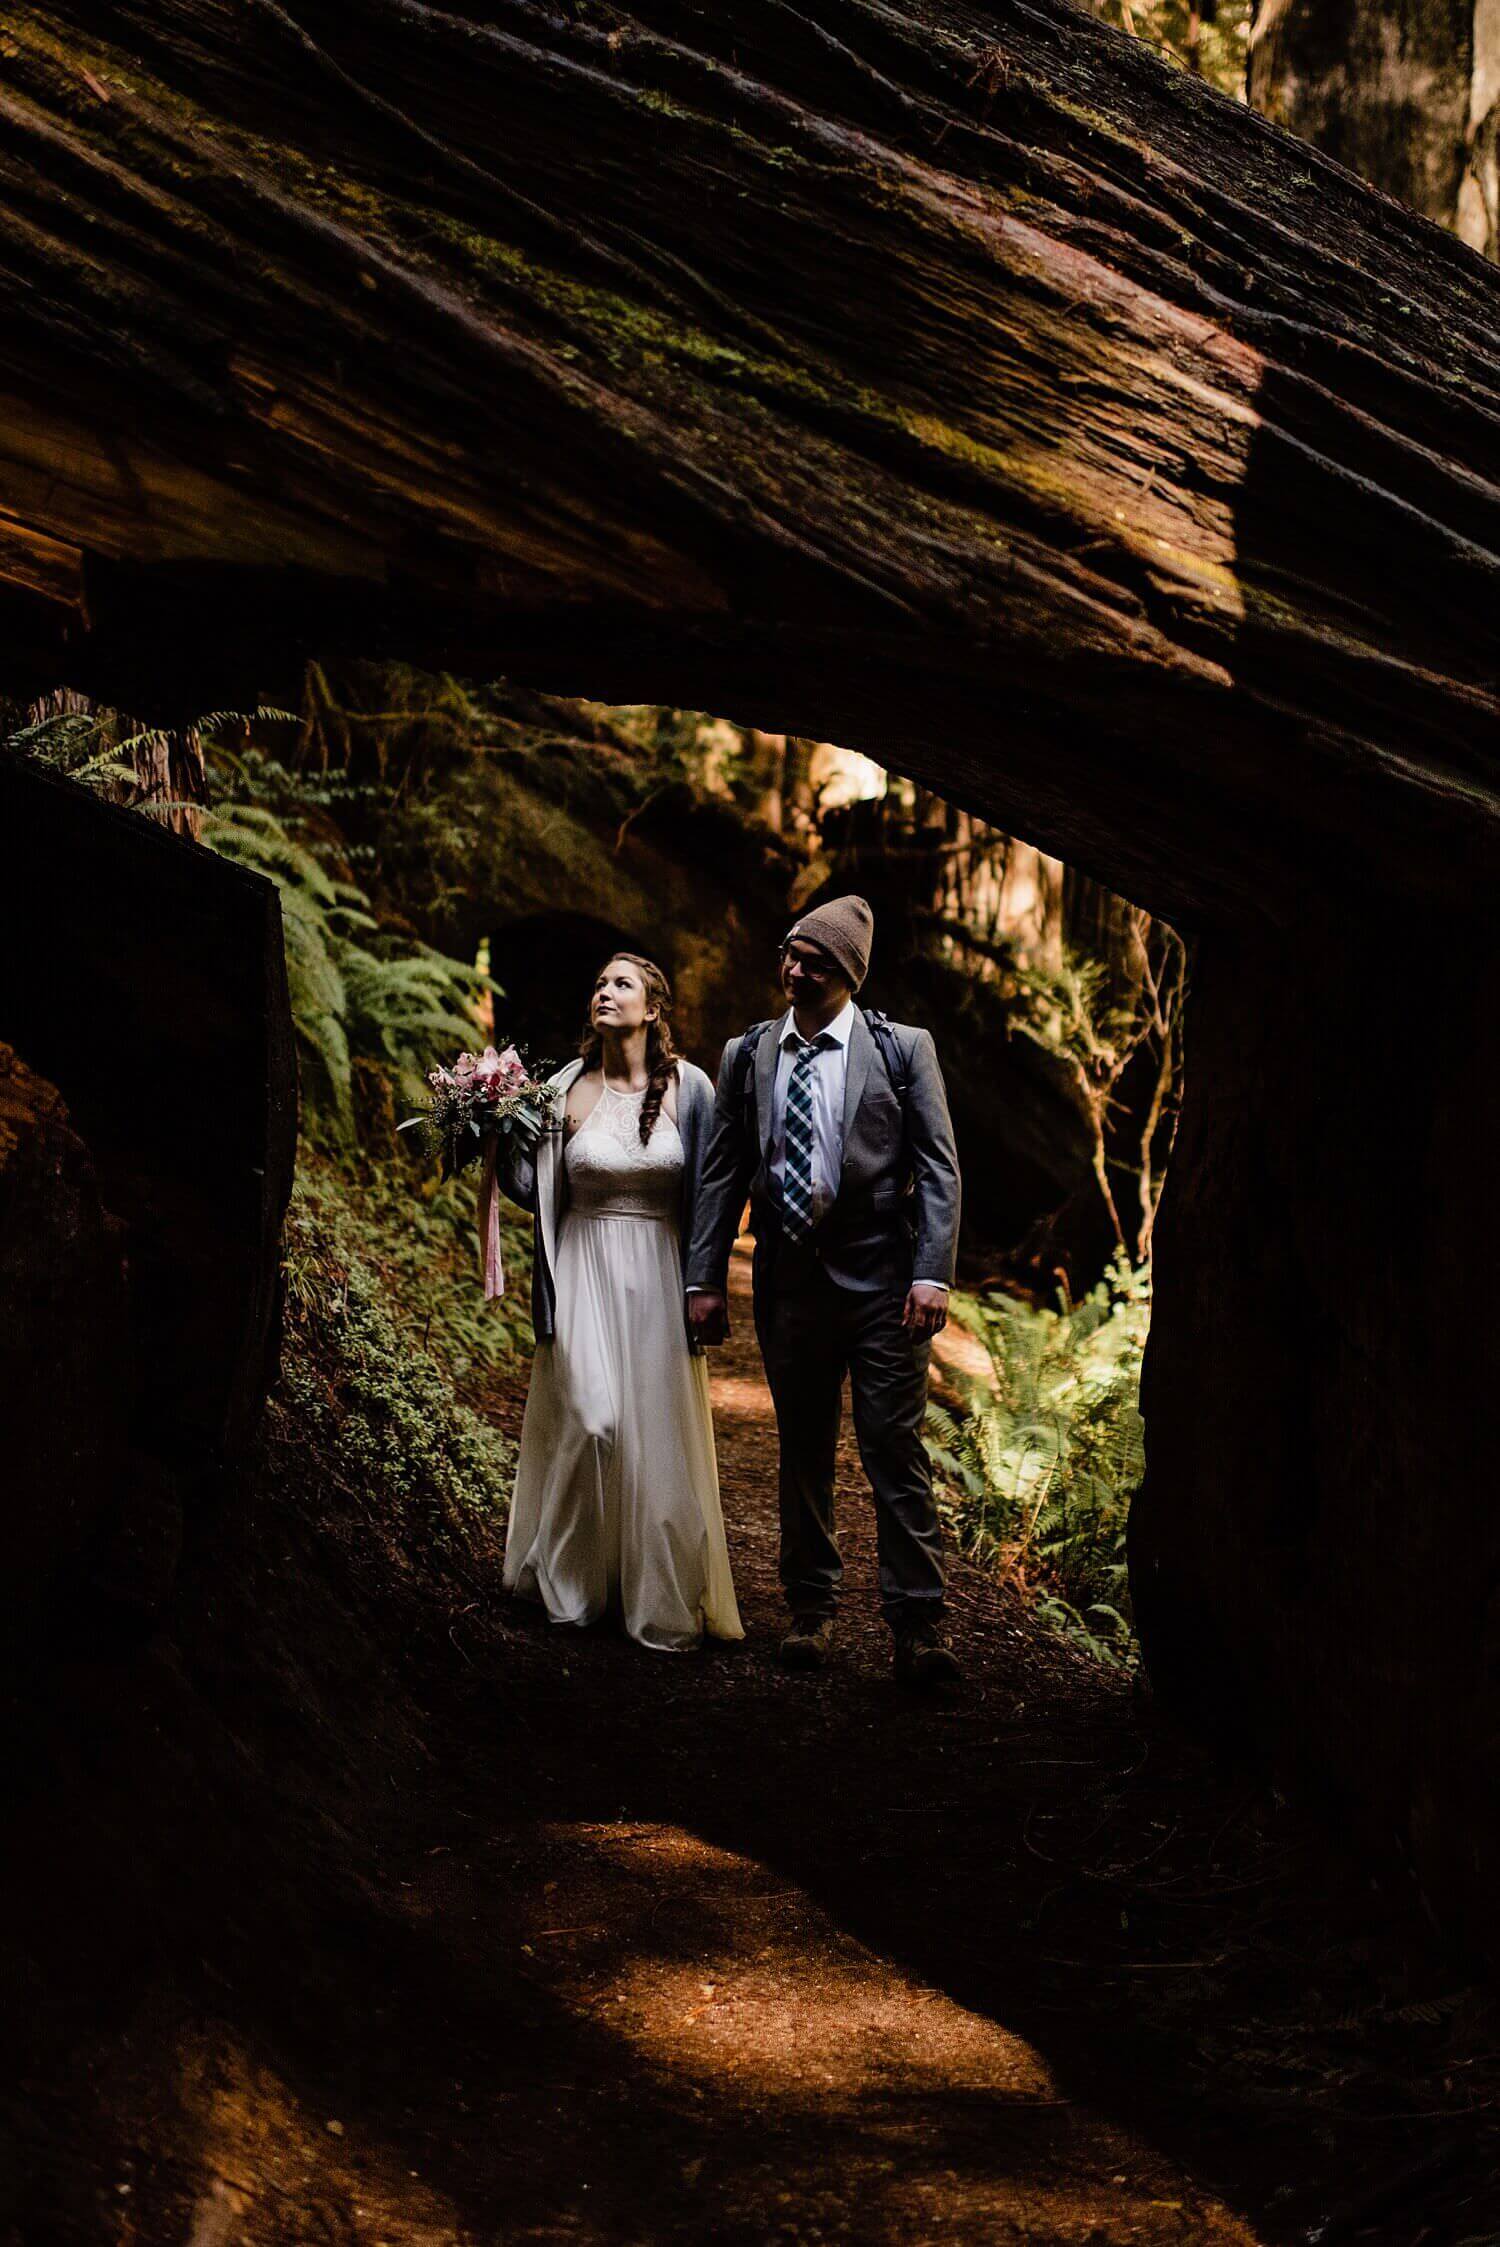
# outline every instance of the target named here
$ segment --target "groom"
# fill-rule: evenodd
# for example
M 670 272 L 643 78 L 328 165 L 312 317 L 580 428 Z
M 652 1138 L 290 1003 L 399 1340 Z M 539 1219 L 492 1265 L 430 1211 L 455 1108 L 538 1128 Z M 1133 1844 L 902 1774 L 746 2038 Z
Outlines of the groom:
M 727 1266 L 747 1188 L 756 1243 L 753 1290 L 756 1328 L 779 1425 L 781 1578 L 793 1620 L 780 1654 L 789 1669 L 819 1669 L 827 1660 L 842 1573 L 833 1510 L 835 1454 L 847 1371 L 860 1454 L 875 1497 L 881 1607 L 894 1635 L 896 1677 L 926 1687 L 958 1679 L 960 1668 L 942 1638 L 944 1579 L 940 1531 L 922 1437 L 931 1337 L 945 1325 L 959 1219 L 960 1179 L 947 1101 L 931 1035 L 854 1006 L 870 959 L 874 917 L 864 898 L 846 895 L 805 914 L 782 941 L 779 972 L 788 1012 L 728 1042 L 721 1065 L 686 1269 L 690 1324 L 697 1340 L 717 1344 L 728 1334 Z

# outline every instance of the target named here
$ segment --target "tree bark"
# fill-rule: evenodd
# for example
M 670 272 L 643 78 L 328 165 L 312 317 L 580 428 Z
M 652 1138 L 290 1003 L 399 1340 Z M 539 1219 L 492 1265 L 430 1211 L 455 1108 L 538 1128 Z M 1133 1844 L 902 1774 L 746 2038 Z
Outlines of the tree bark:
M 1500 1251 L 1500 1198 L 1493 1189 L 1492 1120 L 1500 1090 L 1493 1026 L 1500 990 L 1500 945 L 1376 944 L 1359 925 L 1309 948 L 1207 937 L 1194 964 L 1187 1093 L 1157 1231 L 1155 1304 L 1143 1386 L 1149 1468 L 1131 1518 L 1131 1581 L 1143 1644 L 1158 1688 L 1198 1721 L 1272 1759 L 1347 1830 L 1415 1875 L 1434 1914 L 1500 1964 L 1492 1901 L 1500 1851 L 1500 1547 L 1489 1402 L 1500 1374 L 1500 1349 L 1482 1278 Z
M 1500 9 L 1495 0 L 1265 0 L 1259 0 L 1251 33 L 1248 95 L 1258 109 L 1491 257 L 1500 257 L 1500 196 L 1496 167 L 1500 109 Z
M 128 1308 L 124 1229 L 104 1204 L 94 1164 L 56 1089 L 30 1069 L 8 1045 L 0 1043 L 0 1423 L 5 1428 L 6 1566 L 3 1600 L 8 1636 L 66 1563 L 75 1561 L 113 1502 L 129 1435 L 127 1359 Z
M 291 1186 L 296 1129 L 296 1080 L 279 902 L 272 884 L 167 831 L 157 820 L 112 804 L 13 755 L 0 754 L 0 955 L 11 965 L 0 983 L 0 1039 L 66 1101 L 69 1127 L 82 1142 L 105 1207 L 123 1224 L 129 1312 L 114 1340 L 128 1385 L 131 1441 L 190 1479 L 242 1454 L 255 1430 L 277 1361 L 280 1329 L 280 1234 Z M 88 1409 L 88 1384 L 76 1396 L 59 1380 L 44 1401 L 64 1443 L 75 1412 Z M 75 1292 L 81 1327 L 92 1321 L 81 1276 Z M 40 1264 L 33 1270 L 39 1308 L 52 1283 Z M 0 1450 L 0 1470 L 21 1469 L 15 1455 Z
M 7 318 L 0 330 L 3 653 L 12 672 L 88 687 L 150 714 L 273 688 L 299 650 L 340 641 L 616 698 L 657 697 L 868 750 L 1047 845 L 1137 900 L 1187 919 L 1295 918 L 1331 855 L 1352 890 L 1441 893 L 1494 872 L 1500 607 L 1500 277 L 1317 156 L 1061 0 L 1003 6 L 840 0 L 819 10 L 662 0 L 627 10 L 494 1 L 448 13 L 412 0 L 127 0 L 109 11 L 23 0 L 0 39 Z

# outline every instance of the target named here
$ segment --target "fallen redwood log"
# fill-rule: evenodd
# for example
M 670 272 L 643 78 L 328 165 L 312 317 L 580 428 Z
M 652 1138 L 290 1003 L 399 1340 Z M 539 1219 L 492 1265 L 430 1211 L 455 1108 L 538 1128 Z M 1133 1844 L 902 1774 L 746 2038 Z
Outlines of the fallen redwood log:
M 129 0 L 110 10 L 22 1 L 4 31 L 0 503 L 10 514 L 0 565 L 34 597 L 11 608 L 11 664 L 57 670 L 124 703 L 250 691 L 288 644 L 341 637 L 425 660 L 526 670 L 564 688 L 698 702 L 866 747 L 1017 826 L 1128 893 L 1193 918 L 1293 912 L 1330 860 L 1367 888 L 1438 891 L 1493 868 L 1500 625 L 1500 275 L 1301 145 L 1058 0 L 995 8 L 878 2 L 551 8 L 517 0 L 445 11 L 410 0 Z
M 1434 1898 L 1484 1942 L 1500 1843 L 1500 1623 L 1488 1610 L 1500 1562 L 1484 1404 L 1500 1370 L 1493 1323 L 1468 1306 L 1500 1243 L 1489 1182 L 1500 647 L 1500 271 L 1273 128 L 1058 0 L 608 5 L 399 0 L 125 0 L 108 11 L 20 0 L 1 35 L 0 260 L 11 284 L 0 336 L 0 648 L 12 692 L 66 682 L 163 717 L 280 691 L 304 648 L 340 644 L 614 699 L 666 699 L 869 750 L 1202 935 L 1182 1147 L 1159 1234 L 1160 1300 L 1149 1369 L 1150 1480 L 1136 1528 L 1136 1581 L 1152 1664 L 1181 1697 L 1307 1773 L 1411 1856 Z

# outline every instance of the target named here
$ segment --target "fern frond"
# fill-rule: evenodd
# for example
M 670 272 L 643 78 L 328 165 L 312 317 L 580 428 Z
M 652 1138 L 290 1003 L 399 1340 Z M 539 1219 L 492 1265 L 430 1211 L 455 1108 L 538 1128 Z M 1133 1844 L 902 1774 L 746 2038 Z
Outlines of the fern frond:
M 1019 1551 L 1039 1578 L 1035 1611 L 1105 1662 L 1129 1659 L 1128 1586 L 1123 1542 L 1129 1506 L 1144 1472 L 1144 1428 L 1138 1408 L 1139 1371 L 1149 1316 L 1149 1276 L 1119 1259 L 1080 1303 L 1042 1310 L 997 1293 L 982 1301 L 958 1295 L 951 1306 L 953 1319 L 982 1342 L 990 1361 L 990 1380 L 977 1383 L 961 1411 L 929 1406 L 929 1446 L 941 1463 L 947 1517 L 963 1547 L 978 1554 L 1010 1554 L 1001 1564 L 1013 1569 Z

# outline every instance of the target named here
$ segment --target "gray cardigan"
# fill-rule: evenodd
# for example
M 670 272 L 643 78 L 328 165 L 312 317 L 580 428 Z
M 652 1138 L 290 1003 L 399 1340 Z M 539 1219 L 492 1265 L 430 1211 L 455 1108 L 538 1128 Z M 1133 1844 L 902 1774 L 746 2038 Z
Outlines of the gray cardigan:
M 509 1140 L 503 1143 L 497 1170 L 498 1181 L 509 1198 L 534 1214 L 534 1251 L 531 1313 L 537 1342 L 551 1342 L 555 1332 L 555 1272 L 557 1234 L 568 1199 L 563 1133 L 558 1129 L 543 1136 L 534 1155 L 523 1153 Z M 684 1148 L 680 1232 L 684 1261 L 691 1241 L 709 1129 L 713 1119 L 714 1089 L 708 1075 L 691 1062 L 679 1057 L 677 1087 L 677 1128 Z M 563 1097 L 583 1069 L 581 1059 L 566 1064 L 548 1080 Z M 686 1300 L 682 1310 L 686 1329 Z

